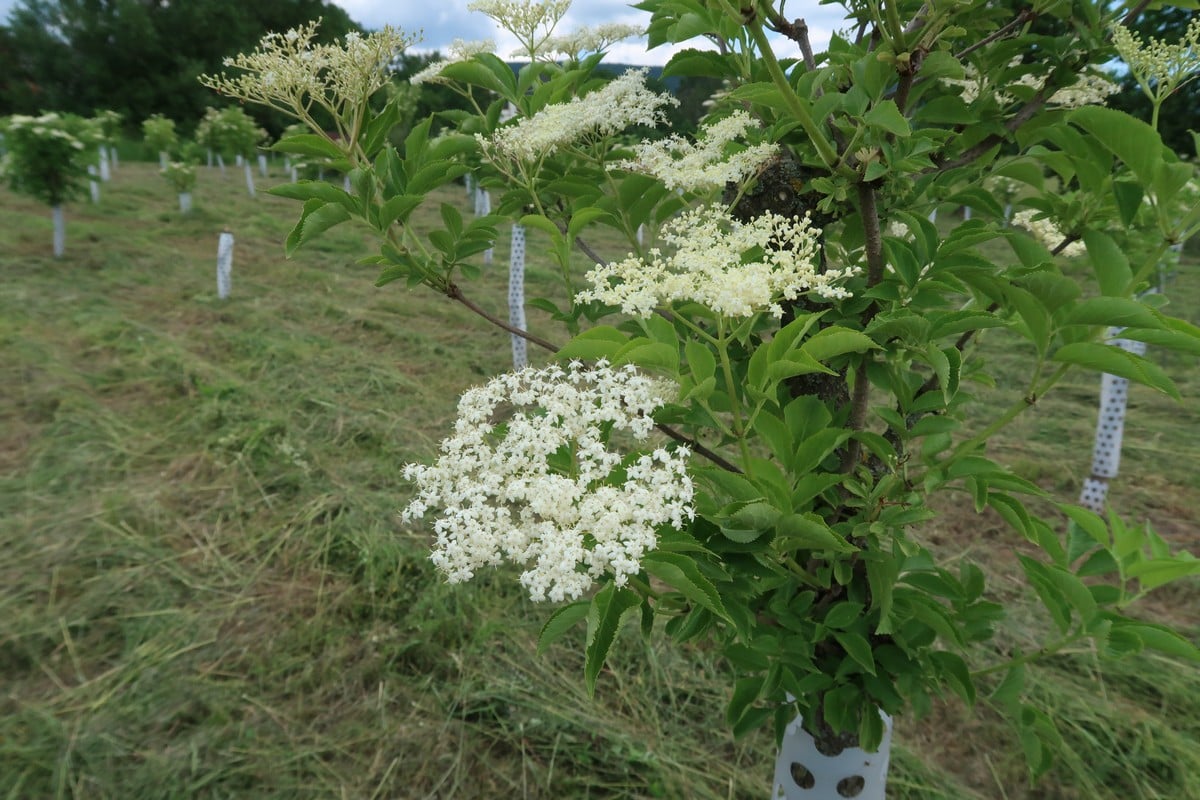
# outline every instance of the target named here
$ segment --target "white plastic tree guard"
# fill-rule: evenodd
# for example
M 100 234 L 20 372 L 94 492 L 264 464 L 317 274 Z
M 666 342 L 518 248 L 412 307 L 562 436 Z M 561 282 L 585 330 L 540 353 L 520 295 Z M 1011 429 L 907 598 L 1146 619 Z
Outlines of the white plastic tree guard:
M 65 252 L 65 222 L 63 210 L 61 205 L 52 206 L 53 238 L 53 254 L 55 258 L 61 258 Z
M 1090 477 L 1084 480 L 1080 498 L 1081 505 L 1097 513 L 1104 513 L 1110 479 L 1117 477 L 1119 468 L 1123 436 L 1123 429 L 1127 409 L 1129 380 L 1105 373 L 1101 380 L 1100 404 Z M 1111 345 L 1140 356 L 1146 353 L 1146 343 L 1118 337 L 1123 328 L 1109 328 L 1107 334 Z
M 264 178 L 268 177 L 268 162 L 266 154 L 259 153 L 257 156 L 257 160 L 260 176 Z
M 800 716 L 788 725 L 781 743 L 777 759 L 771 800 L 840 800 L 845 797 L 860 800 L 884 800 L 893 726 L 891 717 L 881 712 L 885 725 L 883 739 L 877 752 L 871 753 L 857 747 L 849 747 L 828 756 L 820 752 L 813 737 L 803 729 Z
M 249 197 L 255 197 L 256 195 L 253 173 L 250 161 L 247 159 L 243 161 L 244 174 Z
M 87 170 L 89 177 L 89 191 L 92 204 L 98 204 L 100 200 L 100 190 L 99 185 L 96 179 L 97 175 L 96 167 L 93 165 L 88 165 Z
M 190 192 L 180 192 L 178 196 L 180 212 L 186 214 L 190 212 L 192 207 L 192 196 Z
M 215 158 L 221 174 L 223 178 L 226 173 L 226 169 L 222 154 L 216 153 Z
M 113 171 L 119 169 L 120 165 L 119 153 L 116 146 L 109 148 L 111 167 Z
M 524 278 L 525 270 L 526 237 L 524 226 L 514 224 L 512 231 L 509 272 L 508 300 L 509 308 L 509 324 L 521 330 L 526 330 Z M 512 334 L 513 367 L 518 370 L 527 366 L 528 362 L 526 338 Z
M 225 231 L 220 234 L 218 246 L 217 263 L 217 278 L 218 298 L 227 299 L 231 293 L 232 273 L 232 266 L 234 238 L 231 232 Z
M 491 213 L 491 205 L 490 192 L 480 189 L 478 193 L 477 209 L 476 216 L 485 216 Z M 483 262 L 485 266 L 490 266 L 493 262 L 494 253 L 493 248 L 488 248 L 483 254 Z
M 108 182 L 111 176 L 110 166 L 107 147 L 101 146 L 98 148 L 99 162 L 99 167 L 101 180 Z
M 165 170 L 167 166 L 168 162 L 168 153 L 165 151 L 159 151 L 159 160 L 160 170 Z

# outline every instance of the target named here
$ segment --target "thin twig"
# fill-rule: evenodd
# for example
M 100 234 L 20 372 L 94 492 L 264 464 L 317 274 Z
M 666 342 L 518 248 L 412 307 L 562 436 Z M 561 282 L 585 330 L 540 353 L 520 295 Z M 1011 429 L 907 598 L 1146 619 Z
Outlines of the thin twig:
M 952 161 L 943 162 L 936 165 L 932 170 L 942 172 L 969 164 L 984 153 L 1005 141 L 1005 137 L 998 134 L 992 134 L 965 151 L 957 158 Z M 1020 111 L 1005 123 L 1005 128 L 1009 133 L 1013 133 L 1035 115 L 1046 104 L 1048 97 L 1047 89 L 1043 87 Z
M 673 440 L 686 445 L 694 452 L 706 458 L 727 471 L 741 474 L 741 470 L 718 454 L 691 438 L 662 423 L 656 423 L 656 428 Z
M 514 326 L 493 315 L 467 298 L 457 284 L 450 283 L 445 292 L 446 296 L 457 301 L 481 317 L 512 334 L 525 339 L 551 352 L 557 352 L 560 348 L 547 340 L 541 338 L 530 332 Z
M 885 266 L 882 249 L 882 237 L 874 187 L 867 183 L 859 183 L 858 188 L 859 206 L 865 237 L 865 247 L 868 266 L 867 289 L 878 284 L 882 279 Z M 846 425 L 849 429 L 856 432 L 864 429 L 868 410 L 870 387 L 867 372 L 868 355 L 864 355 L 862 360 L 855 372 L 855 380 L 849 415 Z M 861 455 L 861 444 L 856 438 L 849 442 L 843 455 L 840 468 L 842 472 L 852 472 Z M 878 304 L 873 302 L 864 314 L 863 324 L 868 323 L 878 311 Z
M 1005 25 L 986 37 L 955 54 L 955 59 L 960 60 L 971 53 L 997 40 L 1005 37 L 1028 22 L 1033 20 L 1037 15 L 1030 7 L 1021 10 L 1015 18 Z
M 1152 0 L 1140 0 L 1140 2 L 1124 16 L 1119 24 L 1123 27 L 1126 27 L 1133 23 L 1150 4 Z

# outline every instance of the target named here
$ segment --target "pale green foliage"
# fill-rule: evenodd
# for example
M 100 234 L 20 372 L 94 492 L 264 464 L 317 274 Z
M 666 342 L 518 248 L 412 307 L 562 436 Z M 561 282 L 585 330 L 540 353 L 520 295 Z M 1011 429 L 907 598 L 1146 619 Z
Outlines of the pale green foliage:
M 178 143 L 178 137 L 175 130 L 175 121 L 159 114 L 155 114 L 143 121 L 142 126 L 143 137 L 147 147 L 153 151 L 170 153 L 174 151 Z
M 0 163 L 0 174 L 9 184 L 14 191 L 29 195 L 50 206 L 58 206 L 83 192 L 86 186 L 87 175 L 86 168 L 90 154 L 85 153 L 85 143 L 80 134 L 81 125 L 77 117 L 73 120 L 55 113 L 48 113 L 36 117 L 17 115 L 7 118 L 4 125 L 6 153 Z

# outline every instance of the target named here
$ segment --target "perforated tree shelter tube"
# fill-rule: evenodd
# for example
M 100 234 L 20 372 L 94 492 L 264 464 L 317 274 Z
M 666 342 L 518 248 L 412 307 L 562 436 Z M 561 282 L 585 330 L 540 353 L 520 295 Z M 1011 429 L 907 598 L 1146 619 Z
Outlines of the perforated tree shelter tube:
M 1080 498 L 1081 505 L 1097 513 L 1104 513 L 1109 481 L 1118 475 L 1123 437 L 1123 430 L 1128 400 L 1129 380 L 1109 374 L 1103 374 L 1101 381 L 1100 403 L 1096 435 L 1094 444 L 1091 474 L 1085 479 Z M 1106 332 L 1112 345 L 1139 356 L 1145 354 L 1146 343 L 1118 338 L 1122 328 L 1111 328 Z
M 819 744 L 802 726 L 802 719 L 798 716 L 786 729 L 778 752 L 771 800 L 840 800 L 845 797 L 860 800 L 884 800 L 893 726 L 891 717 L 881 712 L 884 722 L 884 735 L 878 751 L 870 753 L 854 746 L 835 750 Z
M 524 279 L 526 242 L 524 226 L 513 224 L 511 245 L 508 294 L 509 314 L 509 323 L 522 331 L 526 328 Z M 521 369 L 528 364 L 526 339 L 515 334 L 511 334 L 514 369 Z

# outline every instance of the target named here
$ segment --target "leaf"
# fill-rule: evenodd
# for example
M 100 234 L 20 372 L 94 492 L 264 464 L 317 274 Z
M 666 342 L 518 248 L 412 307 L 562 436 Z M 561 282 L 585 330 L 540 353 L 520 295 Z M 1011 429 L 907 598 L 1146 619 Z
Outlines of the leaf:
M 552 643 L 560 638 L 570 629 L 580 622 L 587 618 L 591 605 L 589 601 L 584 600 L 568 604 L 555 611 L 544 624 L 539 635 L 537 647 L 537 653 L 542 656 Z
M 826 627 L 837 630 L 842 630 L 850 626 L 862 616 L 864 604 L 855 602 L 841 602 L 832 607 L 821 622 Z
M 780 517 L 776 524 L 776 530 L 779 537 L 780 546 L 786 550 L 831 550 L 835 552 L 847 553 L 857 551 L 856 547 L 830 529 L 826 523 L 814 514 L 790 514 Z
M 864 120 L 869 126 L 882 129 L 899 137 L 907 137 L 912 133 L 908 122 L 898 108 L 894 100 L 888 99 L 878 103 L 864 116 Z
M 1136 635 L 1147 647 L 1172 656 L 1192 661 L 1200 661 L 1200 649 L 1184 638 L 1177 632 L 1165 627 L 1146 623 L 1122 623 L 1119 629 Z
M 300 219 L 287 237 L 285 245 L 285 253 L 289 258 L 301 246 L 310 241 L 326 230 L 351 218 L 350 214 L 345 207 L 314 198 L 306 202 Z
M 1173 558 L 1152 558 L 1132 565 L 1126 569 L 1126 576 L 1130 578 L 1138 578 L 1143 590 L 1148 591 L 1162 586 L 1178 579 L 1194 575 L 1200 575 L 1200 560 L 1181 555 Z
M 556 355 L 559 360 L 567 360 L 575 358 L 585 360 L 610 359 L 629 342 L 628 336 L 615 328 L 608 326 L 597 326 L 581 333 L 561 348 Z
M 405 222 L 410 214 L 423 202 L 425 196 L 413 194 L 401 194 L 389 198 L 381 207 L 379 217 L 379 225 L 381 230 L 385 230 L 396 221 Z
M 870 644 L 864 637 L 856 633 L 845 631 L 835 631 L 832 635 L 852 659 L 871 675 L 876 675 L 875 662 Z
M 315 134 L 297 134 L 280 140 L 270 148 L 274 151 L 321 158 L 338 159 L 342 158 L 346 155 L 326 136 Z
M 726 723 L 732 727 L 745 715 L 749 707 L 760 695 L 764 681 L 763 676 L 752 676 L 738 679 L 735 683 L 733 691 L 726 709 Z
M 639 596 L 633 591 L 607 583 L 593 598 L 589 605 L 587 617 L 588 626 L 587 645 L 585 653 L 585 684 L 589 695 L 594 696 L 597 679 L 625 616 L 642 604 Z
M 286 183 L 267 189 L 268 193 L 276 196 L 305 201 L 315 198 L 328 203 L 334 203 L 351 207 L 355 204 L 353 198 L 341 189 L 323 181 L 300 180 L 294 183 Z
M 702 382 L 715 374 L 716 366 L 716 359 L 710 349 L 706 346 L 694 341 L 687 341 L 684 346 L 684 354 L 692 376 L 697 383 Z
M 642 565 L 648 574 L 658 578 L 683 594 L 686 598 L 728 621 L 733 622 L 724 606 L 719 593 L 711 581 L 701 573 L 694 559 L 682 554 L 654 551 L 643 556 Z
M 1130 167 L 1143 187 L 1149 187 L 1153 182 L 1157 167 L 1162 161 L 1163 144 L 1159 135 L 1150 125 L 1122 112 L 1099 106 L 1088 106 L 1071 112 L 1069 116 L 1070 122 L 1082 128 Z
M 629 342 L 621 349 L 613 355 L 611 360 L 614 365 L 634 364 L 640 367 L 651 369 L 660 368 L 668 371 L 673 375 L 678 373 L 679 365 L 679 357 L 677 349 L 661 342 L 653 342 L 643 339 Z
M 1120 327 L 1132 327 L 1150 329 L 1161 329 L 1165 328 L 1161 314 L 1134 299 L 1110 296 L 1090 298 L 1081 302 L 1073 308 L 1066 318 L 1067 324 L 1102 325 Z
M 1090 342 L 1077 342 L 1060 347 L 1051 358 L 1055 361 L 1083 366 L 1120 377 L 1126 378 L 1158 390 L 1178 400 L 1182 398 L 1174 384 L 1161 368 L 1146 359 L 1114 346 Z
M 946 677 L 962 698 L 968 705 L 974 705 L 976 698 L 976 689 L 969 670 L 964 660 L 956 654 L 948 651 L 934 651 L 930 653 L 930 658 L 936 666 L 939 672 Z
M 831 358 L 851 352 L 859 353 L 872 349 L 879 349 L 879 345 L 864 333 L 835 325 L 820 330 L 802 344 L 800 351 L 818 361 L 825 361 Z

